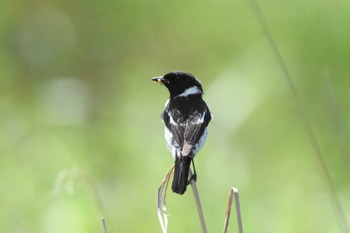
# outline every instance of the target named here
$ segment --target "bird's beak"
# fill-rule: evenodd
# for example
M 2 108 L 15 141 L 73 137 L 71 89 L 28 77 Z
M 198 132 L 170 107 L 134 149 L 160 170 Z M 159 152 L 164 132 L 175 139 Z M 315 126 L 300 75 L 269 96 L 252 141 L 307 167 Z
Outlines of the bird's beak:
M 152 78 L 152 82 L 153 81 L 162 85 L 164 85 L 163 81 L 164 81 L 163 77 L 162 76 L 160 77 L 156 77 Z

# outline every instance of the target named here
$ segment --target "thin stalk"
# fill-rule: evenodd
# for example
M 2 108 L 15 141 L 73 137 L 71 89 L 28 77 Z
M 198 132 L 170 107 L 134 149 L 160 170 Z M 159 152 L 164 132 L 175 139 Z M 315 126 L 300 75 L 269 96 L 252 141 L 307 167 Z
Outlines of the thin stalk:
M 237 188 L 233 187 L 232 187 L 229 193 L 229 197 L 227 206 L 226 211 L 226 216 L 224 224 L 224 233 L 227 233 L 229 222 L 231 210 L 232 206 L 233 198 L 234 197 L 236 213 L 238 230 L 239 233 L 243 233 L 243 227 L 241 215 L 239 197 L 239 193 Z
M 157 211 L 159 222 L 161 226 L 162 230 L 163 233 L 167 233 L 168 225 L 168 221 L 166 207 L 166 195 L 169 182 L 171 177 L 174 170 L 174 166 L 172 166 L 170 170 L 169 170 L 164 178 L 161 183 L 158 189 L 157 196 Z
M 203 233 L 207 233 L 207 230 L 205 221 L 203 211 L 201 204 L 201 203 L 198 191 L 196 184 L 196 181 L 193 179 L 191 179 L 190 182 L 192 189 L 194 197 L 197 210 L 199 218 L 201 225 L 202 231 Z M 190 169 L 189 174 L 189 176 L 192 177 L 192 172 Z

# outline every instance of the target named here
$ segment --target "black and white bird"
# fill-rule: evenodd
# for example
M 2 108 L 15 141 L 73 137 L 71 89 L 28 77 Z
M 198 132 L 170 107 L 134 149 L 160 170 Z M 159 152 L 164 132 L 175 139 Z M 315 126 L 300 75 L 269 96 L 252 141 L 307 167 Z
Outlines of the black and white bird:
M 166 102 L 164 111 L 161 115 L 161 118 L 165 126 L 165 136 L 168 149 L 170 150 L 175 161 L 175 165 L 174 176 L 172 186 L 172 191 L 179 194 L 183 194 L 185 192 L 190 179 L 196 179 L 196 173 L 193 160 L 195 156 L 205 143 L 207 135 L 207 127 L 211 119 L 211 114 L 204 100 L 202 99 L 203 91 L 201 83 L 191 74 L 184 72 L 172 72 L 160 77 L 155 77 L 152 80 L 165 86 L 169 90 L 170 96 L 169 100 Z M 194 169 L 194 175 L 189 178 L 189 172 L 191 161 Z

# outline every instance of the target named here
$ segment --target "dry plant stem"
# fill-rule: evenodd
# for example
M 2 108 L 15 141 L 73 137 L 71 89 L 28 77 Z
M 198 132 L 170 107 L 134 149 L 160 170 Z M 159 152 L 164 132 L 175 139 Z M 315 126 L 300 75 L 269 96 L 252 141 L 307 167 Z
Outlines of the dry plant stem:
M 204 218 L 203 210 L 201 204 L 199 195 L 198 190 L 196 185 L 196 181 L 193 179 L 192 178 L 190 182 L 192 189 L 196 205 L 198 214 L 200 221 L 203 233 L 207 233 L 207 230 Z M 189 176 L 192 177 L 192 172 L 190 169 L 189 174 Z
M 236 188 L 232 188 L 232 190 L 234 193 L 235 202 L 236 208 L 237 221 L 238 227 L 238 231 L 239 233 L 243 233 L 243 226 L 242 221 L 240 208 L 239 195 L 238 190 Z
M 104 231 L 104 233 L 108 233 L 107 228 L 104 217 L 101 218 L 103 219 L 101 219 Z
M 226 216 L 224 224 L 224 233 L 227 233 L 229 222 L 230 215 L 232 206 L 233 197 L 234 197 L 237 220 L 238 230 L 239 233 L 243 233 L 243 228 L 241 216 L 240 207 L 239 197 L 239 193 L 237 188 L 234 187 L 230 190 L 229 197 L 226 212 Z
M 173 172 L 174 168 L 174 165 L 168 172 L 162 181 L 158 189 L 157 206 L 157 211 L 158 217 L 162 230 L 163 233 L 166 233 L 167 231 L 168 222 L 166 210 L 166 194 L 169 182 Z M 202 208 L 196 183 L 193 179 L 190 182 L 192 188 L 195 201 L 197 210 L 201 225 L 202 231 L 203 233 L 207 233 L 206 225 L 205 222 Z M 189 173 L 189 177 L 192 177 L 192 172 L 190 169 Z
M 174 169 L 174 165 L 168 172 L 162 181 L 158 189 L 157 198 L 157 211 L 158 217 L 162 230 L 163 233 L 166 233 L 167 231 L 168 222 L 166 210 L 166 194 L 169 182 L 170 179 Z

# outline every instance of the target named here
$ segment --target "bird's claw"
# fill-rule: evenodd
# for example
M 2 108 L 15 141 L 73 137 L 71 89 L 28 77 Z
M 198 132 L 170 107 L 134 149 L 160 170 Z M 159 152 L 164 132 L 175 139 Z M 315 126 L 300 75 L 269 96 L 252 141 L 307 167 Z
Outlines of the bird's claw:
M 196 183 L 197 179 L 197 174 L 195 173 L 189 178 L 188 183 L 189 185 L 193 179 Z

